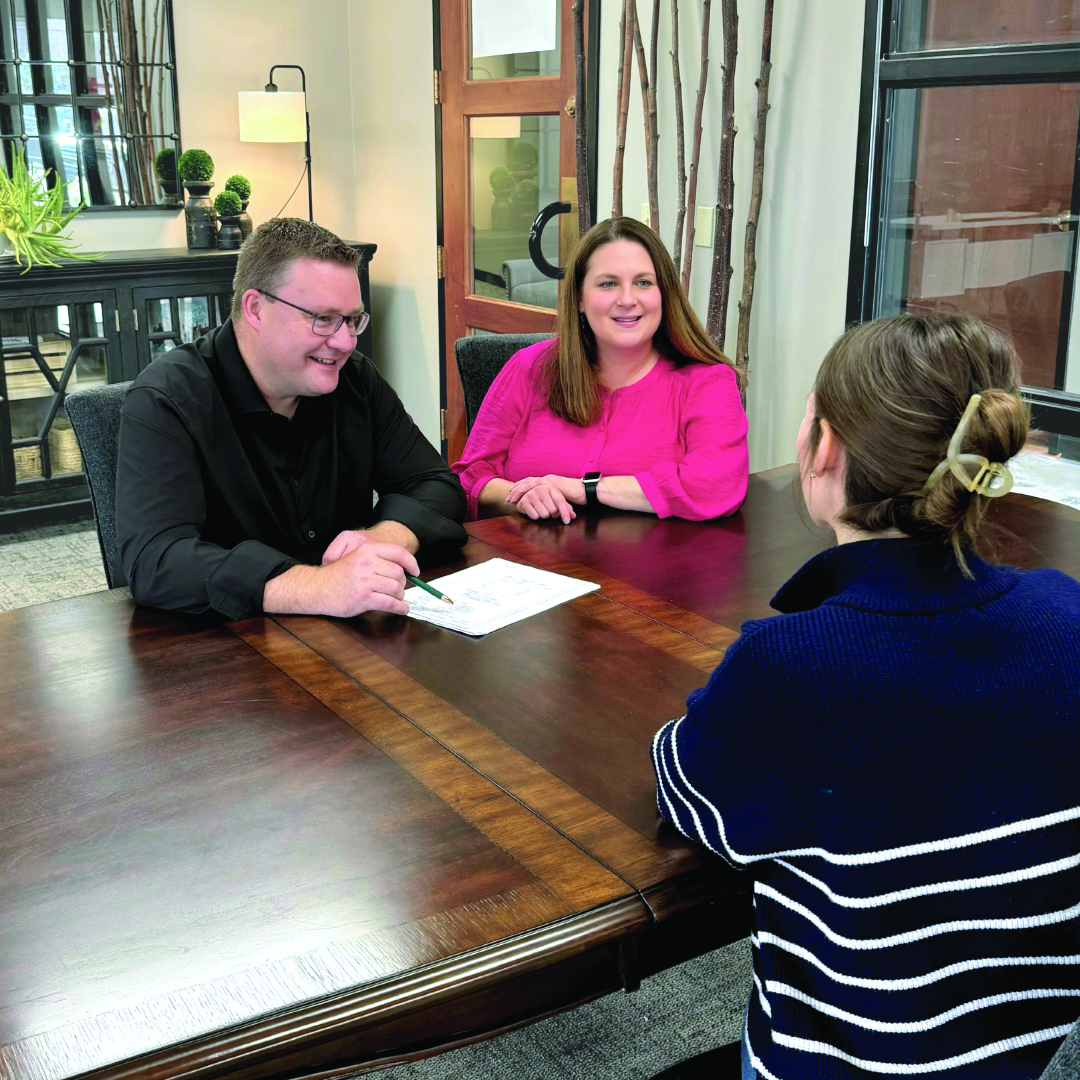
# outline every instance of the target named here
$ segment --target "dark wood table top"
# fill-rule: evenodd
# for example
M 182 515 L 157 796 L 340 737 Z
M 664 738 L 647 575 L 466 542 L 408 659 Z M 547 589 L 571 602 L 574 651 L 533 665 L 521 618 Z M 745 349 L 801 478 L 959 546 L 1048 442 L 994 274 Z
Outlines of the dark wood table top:
M 600 582 L 598 591 L 477 640 L 397 616 L 256 618 L 224 627 L 137 608 L 122 590 L 0 614 L 0 667 L 5 677 L 5 705 L 0 719 L 0 1075 L 11 1080 L 57 1080 L 82 1074 L 112 1077 L 330 1077 L 363 1063 L 399 1059 L 570 1005 L 745 932 L 731 875 L 657 821 L 648 751 L 652 736 L 714 668 L 744 619 L 765 615 L 774 589 L 832 539 L 800 519 L 788 469 L 753 477 L 744 512 L 726 521 L 698 524 L 626 514 L 556 525 L 506 518 L 475 523 L 461 562 L 431 570 L 430 577 L 497 556 Z M 994 508 L 1001 560 L 1080 572 L 1080 512 L 1011 495 Z

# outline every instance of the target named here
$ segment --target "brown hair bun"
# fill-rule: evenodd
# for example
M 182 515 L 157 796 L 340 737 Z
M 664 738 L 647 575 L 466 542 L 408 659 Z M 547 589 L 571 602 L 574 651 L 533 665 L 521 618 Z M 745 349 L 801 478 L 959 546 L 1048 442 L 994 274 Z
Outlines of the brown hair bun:
M 946 456 L 949 443 L 973 393 L 983 398 L 970 420 L 960 452 L 982 455 L 991 462 L 1005 463 L 1024 447 L 1031 414 L 1021 395 L 1014 350 L 1001 333 L 972 316 L 950 313 L 921 316 L 905 313 L 852 327 L 836 342 L 823 361 L 815 385 L 816 418 L 810 441 L 816 450 L 820 419 L 828 420 L 846 450 L 844 523 L 868 533 L 894 528 L 907 535 L 949 543 L 966 573 L 965 552 L 972 549 L 987 506 L 987 497 L 970 492 L 949 472 L 923 494 L 927 477 Z

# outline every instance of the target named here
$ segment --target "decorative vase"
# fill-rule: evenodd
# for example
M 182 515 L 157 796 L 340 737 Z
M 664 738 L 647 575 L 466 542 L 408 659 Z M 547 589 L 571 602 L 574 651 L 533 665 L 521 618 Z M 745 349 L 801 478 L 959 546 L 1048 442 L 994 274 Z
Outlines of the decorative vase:
M 243 199 L 241 205 L 241 213 L 237 215 L 239 222 L 239 226 L 244 240 L 251 235 L 253 228 L 252 218 L 246 213 L 249 200 Z
M 218 244 L 217 237 L 216 216 L 209 194 L 214 182 L 200 182 L 184 180 L 184 184 L 188 192 L 188 199 L 185 205 L 187 248 L 196 250 L 217 248 Z
M 240 247 L 244 238 L 241 225 L 241 215 L 221 215 L 217 246 L 221 249 L 228 250 L 234 250 Z
M 177 184 L 175 180 L 164 180 L 159 178 L 158 182 L 163 194 L 162 204 L 171 205 L 177 203 Z

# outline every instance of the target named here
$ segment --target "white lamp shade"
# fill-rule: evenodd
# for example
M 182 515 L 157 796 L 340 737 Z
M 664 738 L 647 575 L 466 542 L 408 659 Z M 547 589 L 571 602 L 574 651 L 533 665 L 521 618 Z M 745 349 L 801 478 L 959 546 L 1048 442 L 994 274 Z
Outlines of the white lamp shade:
M 305 142 L 307 137 L 305 93 L 276 91 L 238 92 L 239 126 L 240 141 L 253 142 Z
M 470 137 L 474 139 L 479 138 L 496 138 L 517 139 L 521 137 L 521 116 L 472 116 L 470 120 Z

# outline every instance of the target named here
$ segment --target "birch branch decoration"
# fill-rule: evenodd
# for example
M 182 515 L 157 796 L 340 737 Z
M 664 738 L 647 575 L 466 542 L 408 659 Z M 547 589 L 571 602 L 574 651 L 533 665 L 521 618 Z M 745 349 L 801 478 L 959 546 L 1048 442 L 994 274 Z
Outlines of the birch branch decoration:
M 709 61 L 709 37 L 711 0 L 702 0 L 702 38 L 698 87 L 694 115 L 691 157 L 687 178 L 687 203 L 686 236 L 681 272 L 683 289 L 687 294 L 689 290 L 696 225 L 696 206 L 704 107 Z
M 584 0 L 575 0 L 572 7 L 575 60 L 575 101 L 574 105 L 575 131 L 575 144 L 579 237 L 585 234 L 591 226 L 591 220 L 587 152 L 587 114 L 584 36 Z
M 620 40 L 622 44 L 618 73 L 618 87 L 616 141 L 613 175 L 612 217 L 623 216 L 623 174 L 631 76 L 630 68 L 632 60 L 634 33 L 634 7 L 630 0 L 623 0 L 622 19 L 620 25 Z
M 649 189 L 650 226 L 657 232 L 659 228 L 659 215 L 658 198 L 655 192 L 656 173 L 656 164 L 654 154 L 655 144 L 651 135 L 656 125 L 655 96 L 651 92 L 647 62 L 635 9 L 634 43 L 642 92 L 645 135 L 646 167 Z M 636 0 L 631 0 L 631 5 L 636 8 Z
M 749 366 L 749 353 L 748 346 L 756 267 L 756 235 L 762 200 L 765 152 L 766 124 L 769 109 L 768 96 L 771 67 L 771 42 L 774 0 L 765 0 L 761 67 L 756 86 L 758 91 L 751 198 L 745 235 L 742 298 L 739 303 L 738 332 L 735 357 L 737 367 L 745 372 Z
M 653 0 L 651 24 L 649 61 L 650 69 L 648 104 L 649 111 L 647 128 L 650 145 L 648 184 L 650 215 L 650 225 L 654 232 L 659 232 L 658 159 L 658 147 L 659 143 L 656 90 L 659 72 L 658 65 L 658 47 L 660 12 L 660 0 Z
M 672 252 L 676 273 L 680 272 L 682 238 L 686 211 L 686 192 L 687 182 L 685 158 L 685 135 L 681 76 L 679 60 L 679 43 L 678 0 L 671 0 L 672 30 L 672 47 L 670 51 L 673 77 L 676 125 L 677 167 L 676 187 L 677 193 L 676 223 Z
M 733 270 L 731 264 L 731 249 L 734 188 L 733 159 L 734 140 L 737 130 L 734 124 L 734 91 L 738 33 L 737 0 L 720 0 L 723 17 L 724 57 L 722 92 L 722 123 L 717 202 L 718 221 L 714 240 L 712 274 L 706 325 L 706 330 L 722 351 L 725 342 L 730 283 Z

